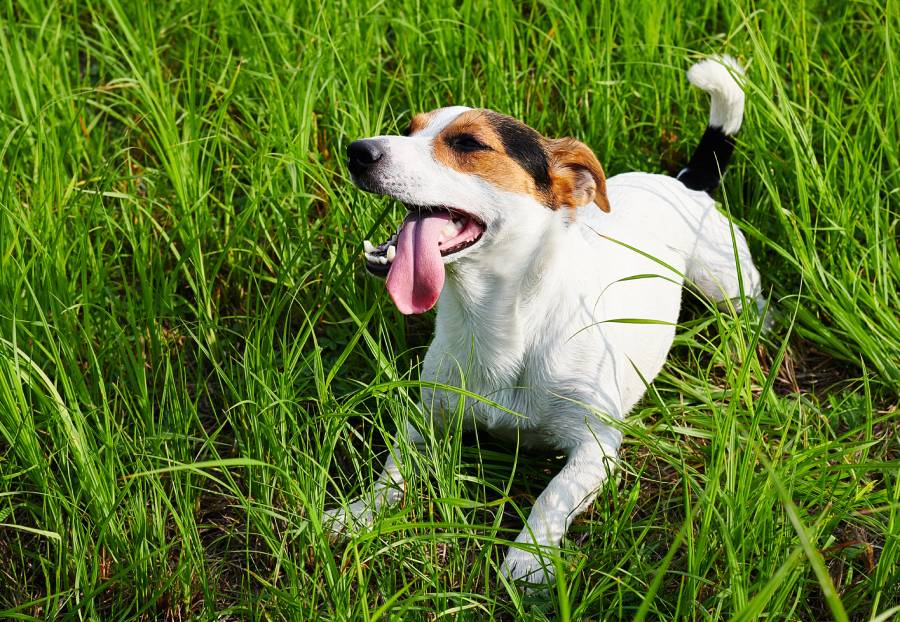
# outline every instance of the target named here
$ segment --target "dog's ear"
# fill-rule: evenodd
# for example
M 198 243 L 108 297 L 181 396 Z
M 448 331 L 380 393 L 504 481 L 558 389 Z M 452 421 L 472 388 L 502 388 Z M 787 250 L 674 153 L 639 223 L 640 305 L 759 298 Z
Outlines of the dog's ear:
M 604 172 L 596 156 L 588 146 L 573 138 L 547 140 L 547 151 L 549 158 L 552 191 L 559 206 L 575 208 L 594 202 L 603 212 L 609 212 L 610 208 L 606 193 L 606 181 Z

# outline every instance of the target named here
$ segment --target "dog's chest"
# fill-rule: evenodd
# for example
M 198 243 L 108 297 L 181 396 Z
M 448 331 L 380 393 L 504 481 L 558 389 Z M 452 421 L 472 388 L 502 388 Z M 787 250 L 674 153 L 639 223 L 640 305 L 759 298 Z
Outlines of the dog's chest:
M 550 364 L 551 358 L 538 346 L 526 346 L 524 340 L 507 331 L 503 336 L 482 334 L 472 339 L 456 339 L 451 342 L 438 335 L 429 350 L 425 362 L 425 378 L 452 387 L 462 387 L 468 395 L 452 390 L 429 391 L 422 396 L 433 411 L 447 417 L 462 412 L 466 422 L 501 438 L 518 439 L 525 445 L 555 445 L 551 422 L 558 410 L 554 404 L 558 399 L 558 374 Z

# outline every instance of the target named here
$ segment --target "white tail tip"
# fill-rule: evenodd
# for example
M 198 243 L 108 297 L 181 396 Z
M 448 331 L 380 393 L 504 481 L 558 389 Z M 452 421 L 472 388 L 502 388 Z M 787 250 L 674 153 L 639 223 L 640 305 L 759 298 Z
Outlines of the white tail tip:
M 736 134 L 741 126 L 744 109 L 744 92 L 738 81 L 744 78 L 744 70 L 734 58 L 723 55 L 698 62 L 688 70 L 687 77 L 691 84 L 711 94 L 711 103 L 709 125 L 721 129 L 723 133 L 730 136 Z

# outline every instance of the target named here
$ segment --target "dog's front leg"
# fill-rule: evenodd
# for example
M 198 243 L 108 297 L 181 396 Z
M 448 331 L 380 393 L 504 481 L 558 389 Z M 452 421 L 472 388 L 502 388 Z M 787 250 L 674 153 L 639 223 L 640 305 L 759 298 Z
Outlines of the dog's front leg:
M 401 451 L 399 444 L 395 443 L 387 458 L 385 465 L 378 479 L 370 490 L 349 504 L 325 511 L 323 517 L 323 522 L 333 535 L 339 535 L 349 529 L 372 525 L 376 515 L 383 507 L 398 503 L 404 496 L 404 479 L 398 461 Z M 407 424 L 407 433 L 413 444 L 420 450 L 424 442 L 423 437 L 412 425 Z
M 517 544 L 510 547 L 502 567 L 503 576 L 515 580 L 521 579 L 531 583 L 546 583 L 553 579 L 554 571 L 550 555 L 541 555 L 541 547 L 558 547 L 573 519 L 582 512 L 592 503 L 612 466 L 611 460 L 615 457 L 618 448 L 604 445 L 592 439 L 575 448 L 570 454 L 566 464 L 538 498 L 530 514 L 525 527 L 515 540 Z

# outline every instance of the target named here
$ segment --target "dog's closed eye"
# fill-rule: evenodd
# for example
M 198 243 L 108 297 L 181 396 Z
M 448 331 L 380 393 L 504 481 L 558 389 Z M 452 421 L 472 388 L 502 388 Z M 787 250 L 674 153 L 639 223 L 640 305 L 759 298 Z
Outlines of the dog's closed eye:
M 477 139 L 474 135 L 466 133 L 461 133 L 447 138 L 447 143 L 450 148 L 457 152 L 464 153 L 470 153 L 478 151 L 482 151 L 491 150 L 491 148 Z

